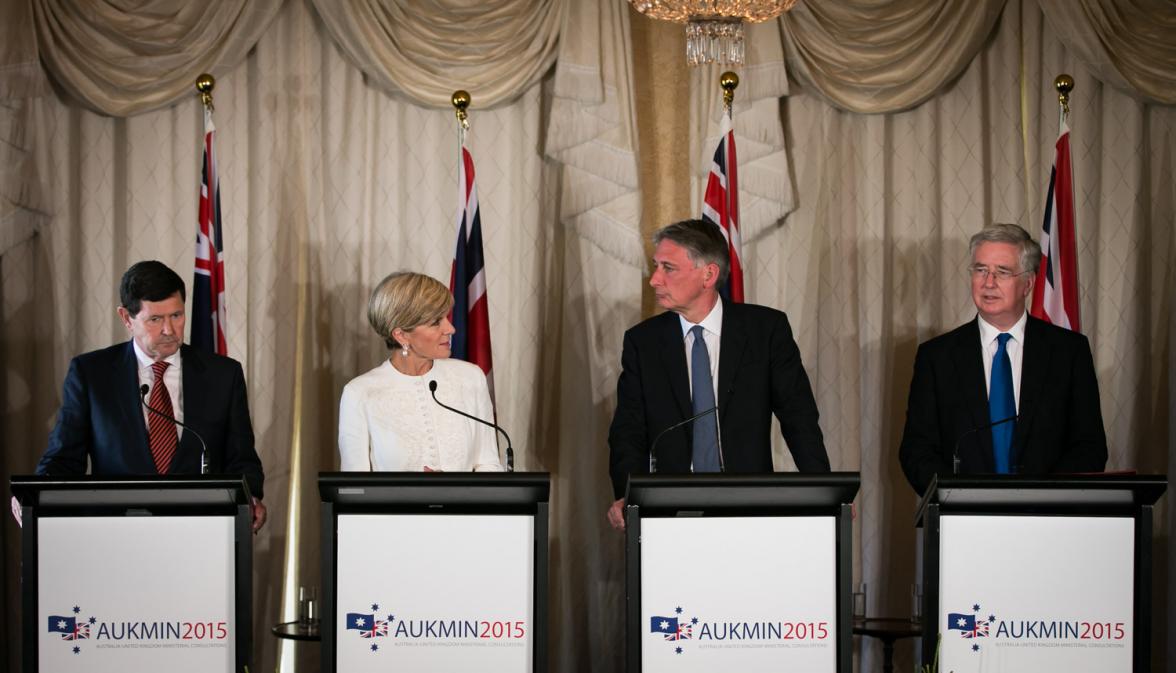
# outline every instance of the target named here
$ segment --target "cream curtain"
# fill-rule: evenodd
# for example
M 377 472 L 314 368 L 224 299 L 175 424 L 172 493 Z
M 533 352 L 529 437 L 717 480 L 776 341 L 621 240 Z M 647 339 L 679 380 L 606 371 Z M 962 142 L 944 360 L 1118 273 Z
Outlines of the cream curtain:
M 421 105 L 449 108 L 451 95 L 457 89 L 468 89 L 477 108 L 493 107 L 512 100 L 537 82 L 554 61 L 566 0 L 433 0 L 426 4 L 404 0 L 312 0 L 315 8 L 338 45 L 355 65 L 377 85 Z
M 1148 100 L 1176 105 L 1176 7 L 1176 3 L 1163 0 L 1136 0 L 1129 2 L 1118 0 L 1038 0 L 1049 25 L 1101 81 Z
M 638 268 L 644 264 L 644 253 L 639 233 L 640 197 L 638 190 L 636 112 L 634 106 L 634 80 L 627 4 L 610 0 L 580 0 L 568 3 L 562 30 L 544 149 L 546 155 L 564 165 L 564 189 L 560 199 L 560 219 L 593 244 L 618 259 Z
M 839 107 L 861 114 L 904 110 L 924 102 L 957 76 L 971 61 L 988 36 L 1006 0 L 975 0 L 967 2 L 948 0 L 805 0 L 779 19 L 793 75 Z
M 96 112 L 117 116 L 126 116 L 164 107 L 191 93 L 195 77 L 204 71 L 218 74 L 239 64 L 272 20 L 284 0 L 227 0 L 215 2 L 185 2 L 181 0 L 151 0 L 133 3 L 105 0 L 80 4 L 63 0 L 32 0 L 40 56 L 58 83 L 78 101 Z

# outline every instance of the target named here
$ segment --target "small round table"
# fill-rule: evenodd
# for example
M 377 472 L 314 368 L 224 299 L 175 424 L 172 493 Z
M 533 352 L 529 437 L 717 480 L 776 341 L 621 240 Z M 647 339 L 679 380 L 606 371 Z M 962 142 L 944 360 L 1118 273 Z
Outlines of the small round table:
M 863 619 L 853 619 L 853 634 L 881 639 L 883 646 L 883 673 L 893 673 L 893 656 L 894 644 L 898 639 L 917 637 L 922 636 L 922 627 L 920 622 L 913 621 L 909 618 L 883 618 L 870 617 Z
M 319 622 L 316 621 L 309 624 L 303 624 L 297 621 L 292 621 L 276 624 L 271 629 L 272 634 L 279 638 L 301 641 L 320 641 Z

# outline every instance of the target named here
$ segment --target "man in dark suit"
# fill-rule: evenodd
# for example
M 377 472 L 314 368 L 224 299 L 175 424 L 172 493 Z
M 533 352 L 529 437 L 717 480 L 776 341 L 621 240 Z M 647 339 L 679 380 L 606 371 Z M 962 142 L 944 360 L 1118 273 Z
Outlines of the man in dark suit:
M 701 220 L 689 220 L 667 226 L 654 234 L 654 269 L 650 282 L 659 305 L 668 311 L 645 321 L 625 332 L 617 405 L 610 429 L 610 474 L 616 499 L 607 512 L 610 524 L 623 529 L 623 500 L 629 474 L 649 472 L 651 444 L 660 432 L 701 412 L 699 419 L 665 433 L 656 446 L 657 473 L 715 472 L 758 473 L 773 471 L 770 439 L 771 417 L 774 413 L 799 471 L 828 472 L 830 467 L 818 421 L 818 409 L 785 313 L 767 307 L 722 301 L 717 288 L 725 281 L 729 270 L 728 244 L 717 226 Z M 704 413 L 717 406 L 717 413 Z
M 88 465 L 94 475 L 200 474 L 203 447 L 195 434 L 166 419 L 162 413 L 182 421 L 207 441 L 208 473 L 244 475 L 253 497 L 253 529 L 258 530 L 266 519 L 266 510 L 261 501 L 264 475 L 255 447 L 242 369 L 237 361 L 182 344 L 185 322 L 185 285 L 177 274 L 158 261 L 143 261 L 132 266 L 122 277 L 118 313 L 132 338 L 128 342 L 80 355 L 72 359 L 63 387 L 62 404 L 46 450 L 36 469 L 38 475 L 85 475 Z M 144 409 L 144 400 L 160 414 Z
M 1041 249 L 1020 226 L 995 223 L 971 238 L 971 288 L 978 319 L 919 345 L 909 397 L 906 423 L 899 453 L 905 476 L 920 495 L 927 489 L 933 475 L 952 475 L 957 457 L 960 473 L 998 473 L 1035 474 L 1103 471 L 1108 455 L 1101 414 L 1098 387 L 1090 348 L 1086 337 L 1028 316 L 1026 306 L 1041 259 Z

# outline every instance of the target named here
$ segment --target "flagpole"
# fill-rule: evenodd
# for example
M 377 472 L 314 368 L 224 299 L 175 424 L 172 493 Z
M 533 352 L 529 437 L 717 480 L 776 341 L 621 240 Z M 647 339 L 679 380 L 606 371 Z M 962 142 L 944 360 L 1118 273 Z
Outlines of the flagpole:
M 727 115 L 731 117 L 735 90 L 739 84 L 739 78 L 737 74 L 731 71 L 728 71 L 721 74 L 720 79 L 720 86 L 723 90 L 724 110 Z
M 210 74 L 204 73 L 199 75 L 195 82 L 195 87 L 199 93 L 201 101 L 205 108 L 210 111 L 214 110 L 212 93 L 216 85 L 215 78 Z
M 451 102 L 455 110 L 455 115 L 459 122 L 459 131 L 460 145 L 464 146 L 465 137 L 466 133 L 469 129 L 469 124 L 467 110 L 471 102 L 470 94 L 464 90 L 456 90 L 451 97 Z
M 1059 114 L 1059 128 L 1061 123 L 1068 122 L 1070 93 L 1074 87 L 1074 82 L 1072 77 L 1068 74 L 1063 73 L 1058 75 L 1055 79 L 1054 84 L 1055 88 L 1058 92 Z

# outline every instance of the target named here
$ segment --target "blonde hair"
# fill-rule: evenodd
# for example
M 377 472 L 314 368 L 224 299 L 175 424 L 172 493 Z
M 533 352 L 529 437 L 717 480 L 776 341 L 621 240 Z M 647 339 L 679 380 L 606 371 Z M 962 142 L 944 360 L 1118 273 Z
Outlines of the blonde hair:
M 399 271 L 388 275 L 373 290 L 368 302 L 368 320 L 374 331 L 383 338 L 389 349 L 402 347 L 391 334 L 396 329 L 410 331 L 418 326 L 436 321 L 448 314 L 453 305 L 453 297 L 446 286 L 429 276 L 409 271 Z

